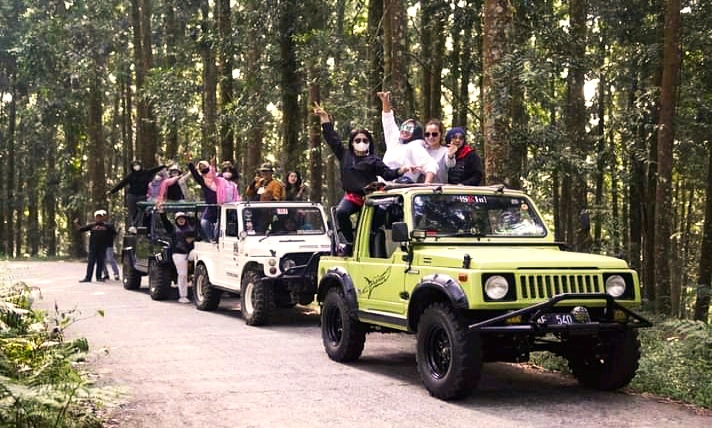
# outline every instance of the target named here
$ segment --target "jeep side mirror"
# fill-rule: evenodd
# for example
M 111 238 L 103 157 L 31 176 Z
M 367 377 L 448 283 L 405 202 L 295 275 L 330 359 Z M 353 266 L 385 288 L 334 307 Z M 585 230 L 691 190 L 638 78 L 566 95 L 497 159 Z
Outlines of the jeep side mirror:
M 406 242 L 410 240 L 408 227 L 405 222 L 394 222 L 392 225 L 392 242 Z

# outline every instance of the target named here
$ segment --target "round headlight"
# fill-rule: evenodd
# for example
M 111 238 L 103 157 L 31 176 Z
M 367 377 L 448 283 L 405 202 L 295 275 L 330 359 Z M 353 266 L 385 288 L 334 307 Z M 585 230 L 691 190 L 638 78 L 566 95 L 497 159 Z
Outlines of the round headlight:
M 272 267 L 276 266 L 277 264 L 277 260 L 272 258 L 268 260 L 268 265 Z
M 296 266 L 296 262 L 291 259 L 287 258 L 282 260 L 281 265 L 281 270 L 284 272 Z
M 499 275 L 495 275 L 488 278 L 485 283 L 485 292 L 488 297 L 493 300 L 498 300 L 503 298 L 507 295 L 509 288 L 509 284 L 505 277 Z
M 606 279 L 606 290 L 608 294 L 616 298 L 621 296 L 624 294 L 626 287 L 626 283 L 623 277 L 619 275 L 612 275 Z

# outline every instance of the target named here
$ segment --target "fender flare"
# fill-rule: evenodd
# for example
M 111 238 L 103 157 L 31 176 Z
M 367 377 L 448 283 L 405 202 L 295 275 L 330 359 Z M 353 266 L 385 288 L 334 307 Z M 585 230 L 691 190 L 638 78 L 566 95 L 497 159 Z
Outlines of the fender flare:
M 194 269 L 201 264 L 204 265 L 207 272 L 209 278 L 215 278 L 214 271 L 215 273 L 216 266 L 215 262 L 210 260 L 210 258 L 197 258 L 193 261 L 194 265 Z
M 325 300 L 328 289 L 336 286 L 340 287 L 343 291 L 346 302 L 350 309 L 357 312 L 358 308 L 357 290 L 349 273 L 343 267 L 338 266 L 329 268 L 319 281 L 317 292 L 317 300 L 320 304 Z
M 466 310 L 469 306 L 469 302 L 466 294 L 460 283 L 450 276 L 442 274 L 425 275 L 420 282 L 414 288 L 409 300 L 408 313 L 408 324 L 411 331 L 416 331 L 418 319 L 423 309 L 423 303 L 432 300 L 420 298 L 429 293 L 436 293 L 445 296 L 454 308 L 460 310 Z

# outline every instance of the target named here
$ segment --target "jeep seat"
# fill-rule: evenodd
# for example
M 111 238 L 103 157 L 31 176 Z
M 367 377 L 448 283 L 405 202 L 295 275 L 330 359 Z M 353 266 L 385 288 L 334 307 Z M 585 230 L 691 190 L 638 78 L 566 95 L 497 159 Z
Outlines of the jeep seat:
M 372 233 L 369 248 L 369 253 L 372 258 L 388 258 L 388 251 L 386 245 L 386 236 L 385 231 L 381 228 L 380 228 L 373 232 Z

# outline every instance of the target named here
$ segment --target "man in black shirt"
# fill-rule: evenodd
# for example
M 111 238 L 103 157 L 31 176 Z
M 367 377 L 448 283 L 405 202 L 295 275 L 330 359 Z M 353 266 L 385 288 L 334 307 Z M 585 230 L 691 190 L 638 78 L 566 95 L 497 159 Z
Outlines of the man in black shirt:
M 79 232 L 90 231 L 88 262 L 86 274 L 84 278 L 78 282 L 91 282 L 91 278 L 96 264 L 96 280 L 103 283 L 102 275 L 102 271 L 105 264 L 105 258 L 106 250 L 113 242 L 116 232 L 113 225 L 105 222 L 107 213 L 103 210 L 98 210 L 94 212 L 95 222 L 80 227 L 78 218 L 73 220 L 75 227 Z
M 124 187 L 128 186 L 126 193 L 126 205 L 128 209 L 128 224 L 133 224 L 136 213 L 136 204 L 140 201 L 145 201 L 147 198 L 147 189 L 149 184 L 157 173 L 166 167 L 166 165 L 162 165 L 146 170 L 142 169 L 142 165 L 138 160 L 131 162 L 131 172 L 125 177 L 113 188 L 106 193 L 113 194 Z

